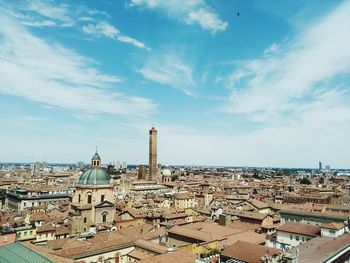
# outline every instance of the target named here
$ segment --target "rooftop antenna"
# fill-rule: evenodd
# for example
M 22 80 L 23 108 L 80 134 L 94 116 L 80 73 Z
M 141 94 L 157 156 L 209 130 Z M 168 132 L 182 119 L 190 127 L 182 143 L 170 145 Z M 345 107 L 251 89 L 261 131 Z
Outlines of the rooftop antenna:
M 96 153 L 98 153 L 98 147 L 96 145 Z

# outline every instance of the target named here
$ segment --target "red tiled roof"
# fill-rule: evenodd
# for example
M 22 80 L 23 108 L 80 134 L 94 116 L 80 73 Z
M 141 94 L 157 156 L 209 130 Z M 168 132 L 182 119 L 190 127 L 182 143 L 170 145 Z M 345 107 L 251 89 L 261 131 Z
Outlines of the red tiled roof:
M 294 222 L 289 222 L 280 226 L 275 230 L 280 231 L 291 233 L 300 234 L 310 236 L 317 236 L 320 232 L 320 227 L 312 225 L 296 223 Z
M 321 225 L 320 227 L 323 228 L 330 229 L 339 230 L 345 227 L 346 226 L 342 223 L 338 222 L 329 222 L 331 223 L 326 223 Z
M 249 263 L 262 263 L 261 258 L 266 255 L 269 254 L 277 254 L 281 253 L 281 251 L 277 249 L 267 247 L 260 245 L 258 245 L 243 241 L 237 241 L 236 243 L 224 249 L 222 255 L 226 257 L 243 261 Z

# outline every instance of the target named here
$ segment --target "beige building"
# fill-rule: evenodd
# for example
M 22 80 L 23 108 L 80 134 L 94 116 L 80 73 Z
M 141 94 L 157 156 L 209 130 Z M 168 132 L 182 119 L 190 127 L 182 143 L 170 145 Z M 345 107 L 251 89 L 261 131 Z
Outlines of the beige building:
M 185 209 L 195 207 L 199 206 L 198 205 L 198 203 L 196 202 L 194 197 L 188 194 L 176 194 L 174 197 L 174 204 L 175 208 L 180 209 Z
M 110 177 L 101 167 L 101 159 L 97 152 L 96 152 L 92 158 L 91 163 L 92 167 L 81 175 L 76 185 L 76 191 L 71 204 L 73 211 L 69 215 L 69 224 L 70 234 L 73 235 L 89 231 L 92 226 L 97 228 L 102 225 L 111 225 L 114 219 L 115 203 L 115 198 L 113 194 L 113 184 L 110 183 Z
M 45 224 L 47 225 L 39 226 L 37 227 L 36 232 L 36 243 L 44 243 L 48 241 L 56 239 L 55 236 L 55 227 L 51 224 Z
M 146 176 L 147 173 L 146 172 L 147 169 L 146 168 L 144 165 L 140 165 L 139 164 L 137 173 L 138 175 L 138 180 L 145 180 L 147 179 Z

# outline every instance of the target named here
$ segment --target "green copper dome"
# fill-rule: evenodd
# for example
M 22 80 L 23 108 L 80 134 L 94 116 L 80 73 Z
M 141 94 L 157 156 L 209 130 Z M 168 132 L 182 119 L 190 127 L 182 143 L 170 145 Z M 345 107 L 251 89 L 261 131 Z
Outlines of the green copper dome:
M 171 170 L 166 168 L 162 170 L 162 174 L 165 176 L 171 176 L 172 174 L 171 175 Z
M 110 184 L 110 178 L 108 174 L 102 169 L 99 167 L 95 167 L 84 172 L 80 177 L 77 183 L 77 184 L 84 185 L 103 185 Z
M 96 152 L 93 156 L 91 160 L 93 161 L 94 160 L 99 160 L 100 162 L 101 159 L 98 153 L 97 154 L 97 150 Z

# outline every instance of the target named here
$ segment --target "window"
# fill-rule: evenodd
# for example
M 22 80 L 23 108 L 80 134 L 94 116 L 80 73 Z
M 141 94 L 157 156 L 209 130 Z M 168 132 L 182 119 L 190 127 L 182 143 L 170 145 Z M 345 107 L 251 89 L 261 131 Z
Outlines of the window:
M 78 201 L 80 204 L 81 200 L 81 195 L 79 193 L 78 197 Z
M 330 235 L 331 234 L 335 234 L 336 233 L 335 230 L 329 230 Z
M 84 223 L 87 223 L 87 217 L 84 217 Z
M 292 234 L 291 236 L 290 234 L 290 240 L 294 239 L 293 238 Z
M 24 236 L 27 236 L 27 231 L 24 231 Z
M 88 199 L 87 203 L 90 204 L 91 204 L 92 200 L 92 195 L 90 194 L 88 195 Z
M 31 237 L 33 235 L 33 231 L 31 229 L 30 234 Z
M 295 236 L 296 240 L 299 241 L 299 236 Z
M 107 222 L 107 214 L 105 211 L 102 215 L 102 222 L 105 223 Z
M 303 237 L 301 238 L 304 243 L 305 241 L 305 237 Z
M 105 195 L 101 195 L 101 202 L 103 202 L 105 197 Z

